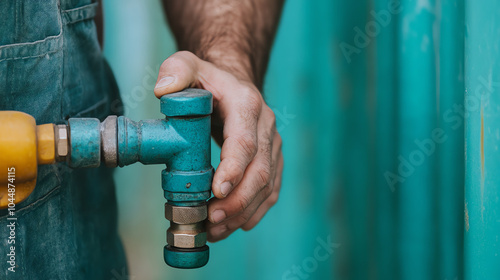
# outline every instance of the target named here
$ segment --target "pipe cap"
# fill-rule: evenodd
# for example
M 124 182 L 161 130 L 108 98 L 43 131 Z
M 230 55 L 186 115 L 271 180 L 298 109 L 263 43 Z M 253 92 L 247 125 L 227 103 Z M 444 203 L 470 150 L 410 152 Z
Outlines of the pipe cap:
M 174 247 L 170 245 L 164 246 L 164 259 L 166 263 L 170 266 L 177 268 L 186 269 L 198 268 L 202 267 L 208 263 L 209 257 L 209 248 L 207 245 L 197 248 L 189 249 L 185 249 Z
M 207 115 L 211 114 L 213 109 L 212 100 L 212 94 L 208 91 L 201 89 L 188 88 L 180 92 L 169 94 L 162 96 L 160 100 L 161 104 L 161 112 L 168 117 L 195 116 L 200 116 Z

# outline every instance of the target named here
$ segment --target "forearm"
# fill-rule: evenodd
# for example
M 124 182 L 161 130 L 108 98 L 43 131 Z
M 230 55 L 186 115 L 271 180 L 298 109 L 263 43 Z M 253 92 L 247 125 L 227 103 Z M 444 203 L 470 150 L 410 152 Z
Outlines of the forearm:
M 228 71 L 241 79 L 253 82 L 257 87 L 261 88 L 273 40 L 284 0 L 163 0 L 164 6 L 170 26 L 177 41 L 179 50 L 187 50 L 192 52 L 202 59 L 213 63 L 219 67 Z

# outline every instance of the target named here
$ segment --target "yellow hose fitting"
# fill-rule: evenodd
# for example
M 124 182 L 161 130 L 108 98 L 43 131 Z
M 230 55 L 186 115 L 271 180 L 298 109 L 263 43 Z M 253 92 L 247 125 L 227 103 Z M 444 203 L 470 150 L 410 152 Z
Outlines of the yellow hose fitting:
M 50 164 L 55 163 L 55 140 L 54 131 L 55 127 L 54 124 L 46 124 L 42 125 L 38 125 L 36 133 L 37 135 L 37 157 L 39 165 Z
M 13 111 L 0 111 L 0 209 L 6 208 L 9 203 L 8 184 L 15 185 L 15 204 L 19 203 L 26 199 L 32 192 L 36 185 L 37 169 L 37 164 L 50 164 L 55 162 L 55 149 L 54 124 L 41 125 L 37 127 L 33 117 L 25 113 Z M 15 170 L 15 177 L 9 177 L 9 170 Z

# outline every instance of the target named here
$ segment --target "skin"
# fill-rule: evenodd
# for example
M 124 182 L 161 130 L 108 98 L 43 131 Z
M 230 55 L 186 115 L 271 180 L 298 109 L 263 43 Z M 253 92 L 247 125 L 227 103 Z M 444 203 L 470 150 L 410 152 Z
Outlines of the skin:
M 281 185 L 281 179 L 283 167 L 282 140 L 276 129 L 275 115 L 265 102 L 259 90 L 262 85 L 273 37 L 276 31 L 283 0 L 165 0 L 164 5 L 166 14 L 180 51 L 167 58 L 161 65 L 154 94 L 158 97 L 190 87 L 202 88 L 212 92 L 214 99 L 214 110 L 212 132 L 214 138 L 221 146 L 221 162 L 215 173 L 212 188 L 214 196 L 209 202 L 209 221 L 207 225 L 207 236 L 209 241 L 214 242 L 224 239 L 237 229 L 249 230 L 255 227 L 269 209 L 277 202 Z

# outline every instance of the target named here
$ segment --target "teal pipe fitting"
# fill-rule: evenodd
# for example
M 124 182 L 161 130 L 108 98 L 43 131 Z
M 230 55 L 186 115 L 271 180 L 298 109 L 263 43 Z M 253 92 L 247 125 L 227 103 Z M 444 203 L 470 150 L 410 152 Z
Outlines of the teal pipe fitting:
M 212 111 L 212 95 L 207 91 L 196 89 L 190 89 L 185 93 L 175 93 L 161 97 L 161 111 L 174 128 L 179 131 L 183 139 L 190 143 L 189 148 L 179 151 L 169 162 L 166 169 L 162 171 L 162 186 L 164 190 L 164 195 L 170 205 L 192 207 L 206 205 L 206 201 L 210 196 L 211 184 L 213 176 L 213 169 L 210 162 L 210 115 Z M 197 268 L 205 265 L 209 258 L 209 249 L 206 245 L 192 249 L 181 249 L 170 244 L 164 247 L 164 259 L 167 264 L 179 268 Z M 205 235 L 206 240 L 206 233 L 200 233 Z
M 162 186 L 167 203 L 166 208 L 175 207 L 176 211 L 185 211 L 198 215 L 195 220 L 184 219 L 185 215 L 169 215 L 171 222 L 183 230 L 177 240 L 172 238 L 174 242 L 164 247 L 164 260 L 168 265 L 179 268 L 196 268 L 204 266 L 208 262 L 209 250 L 206 244 L 206 233 L 203 225 L 206 219 L 206 200 L 210 198 L 213 169 L 210 162 L 211 136 L 210 115 L 212 111 L 212 93 L 198 89 L 185 89 L 184 91 L 163 96 L 160 101 L 161 111 L 167 118 L 158 120 L 147 120 L 135 122 L 125 117 L 110 116 L 101 123 L 96 119 L 73 118 L 68 121 L 70 155 L 68 164 L 74 168 L 99 166 L 101 161 L 110 167 L 124 166 L 139 162 L 146 164 L 166 164 L 166 168 L 162 172 Z M 186 228 L 193 234 L 193 242 L 184 239 Z M 204 211 L 198 210 L 192 213 L 192 209 L 202 209 L 204 206 Z M 176 232 L 172 226 L 169 232 Z
M 68 137 L 71 150 L 70 158 L 71 166 L 75 168 L 81 168 L 98 167 L 100 164 L 101 152 L 100 123 L 98 119 L 86 118 L 82 118 L 78 119 L 69 119 L 68 124 L 69 122 Z

